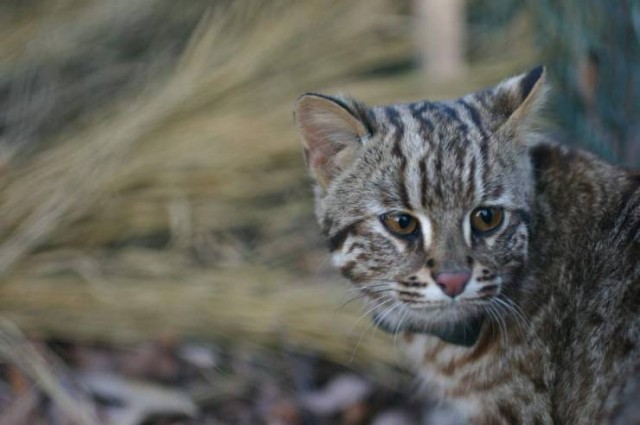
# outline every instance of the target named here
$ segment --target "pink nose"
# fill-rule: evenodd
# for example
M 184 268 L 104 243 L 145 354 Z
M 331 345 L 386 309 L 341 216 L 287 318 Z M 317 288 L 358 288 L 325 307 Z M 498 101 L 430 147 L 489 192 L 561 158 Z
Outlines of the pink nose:
M 458 295 L 464 291 L 465 287 L 471 276 L 470 272 L 459 272 L 453 273 L 441 272 L 443 273 L 438 273 L 435 277 L 436 282 L 443 292 L 452 298 Z

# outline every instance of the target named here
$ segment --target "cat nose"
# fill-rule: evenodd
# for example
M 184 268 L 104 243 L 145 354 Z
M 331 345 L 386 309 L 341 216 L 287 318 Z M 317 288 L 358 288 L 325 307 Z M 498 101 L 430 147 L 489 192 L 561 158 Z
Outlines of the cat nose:
M 471 276 L 469 272 L 464 271 L 462 272 L 457 272 L 453 273 L 445 272 L 438 273 L 434 276 L 437 284 L 445 294 L 453 298 L 463 292 Z

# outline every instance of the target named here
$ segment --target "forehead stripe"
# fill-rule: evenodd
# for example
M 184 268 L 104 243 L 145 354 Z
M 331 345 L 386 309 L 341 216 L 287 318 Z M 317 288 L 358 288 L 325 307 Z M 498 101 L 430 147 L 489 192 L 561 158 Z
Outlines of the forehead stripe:
M 423 208 L 427 208 L 427 175 L 426 164 L 427 158 L 426 156 L 420 160 L 419 165 L 420 172 L 421 176 L 421 186 L 420 190 L 421 198 L 421 204 Z
M 394 141 L 397 145 L 404 137 L 404 133 L 405 131 L 404 124 L 401 119 L 399 113 L 395 108 L 391 107 L 386 107 L 385 110 L 386 116 L 389 121 L 392 125 L 394 130 Z
M 429 102 L 410 104 L 409 108 L 415 121 L 418 123 L 419 133 L 425 143 L 429 142 L 429 136 L 432 134 L 435 127 L 433 123 L 425 114 L 425 112 L 433 107 Z
M 400 201 L 405 209 L 410 209 L 408 193 L 406 186 L 406 180 L 405 175 L 406 171 L 407 159 L 402 150 L 401 144 L 404 137 L 405 129 L 404 125 L 398 111 L 395 108 L 389 107 L 385 109 L 387 117 L 394 130 L 393 139 L 392 155 L 400 160 L 399 179 L 398 186 Z
M 468 133 L 468 127 L 466 123 L 461 119 L 455 107 L 445 104 L 438 104 L 438 110 L 442 112 L 446 116 L 445 119 L 451 123 L 453 123 L 458 126 L 459 129 L 464 135 L 466 137 Z
M 434 170 L 436 176 L 442 176 L 442 152 L 443 151 L 439 150 L 435 152 L 435 157 L 433 166 Z M 438 197 L 439 200 L 443 200 L 444 196 L 441 183 L 433 185 L 434 190 L 434 194 Z
M 423 117 L 424 112 L 425 112 L 433 106 L 428 102 L 426 101 L 422 102 L 409 104 L 409 108 L 414 116 L 414 118 L 418 119 Z
M 448 105 L 444 104 L 439 104 L 441 105 L 438 105 L 440 110 L 449 118 L 456 121 L 460 121 L 460 119 L 456 110 Z
M 486 141 L 488 138 L 485 128 L 483 124 L 479 113 L 476 108 L 471 105 L 465 100 L 460 100 L 458 103 L 464 107 L 468 113 L 475 127 L 480 134 L 483 141 Z
M 470 159 L 469 170 L 467 177 L 467 190 L 466 195 L 469 199 L 473 199 L 475 192 L 476 170 L 476 166 L 475 155 Z

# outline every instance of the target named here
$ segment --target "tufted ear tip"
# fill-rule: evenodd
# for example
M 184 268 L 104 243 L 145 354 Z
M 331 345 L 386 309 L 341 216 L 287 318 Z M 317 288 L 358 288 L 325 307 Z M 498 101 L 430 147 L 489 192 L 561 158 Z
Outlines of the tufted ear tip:
M 503 127 L 515 129 L 529 122 L 536 117 L 539 110 L 544 104 L 547 97 L 548 87 L 546 83 L 546 71 L 544 66 L 539 65 L 527 72 L 504 80 L 491 90 L 492 95 L 492 109 L 495 115 L 500 118 Z
M 523 76 L 520 82 L 522 96 L 523 100 L 527 98 L 537 84 L 544 84 L 546 75 L 546 68 L 542 65 L 538 65 Z

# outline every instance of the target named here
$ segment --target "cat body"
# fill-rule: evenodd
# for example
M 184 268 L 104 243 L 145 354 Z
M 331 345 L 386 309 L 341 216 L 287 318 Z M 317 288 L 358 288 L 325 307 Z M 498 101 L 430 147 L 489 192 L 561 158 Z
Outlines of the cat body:
M 309 169 L 315 180 L 316 215 L 329 243 L 334 263 L 368 299 L 374 322 L 386 331 L 403 334 L 403 343 L 426 387 L 455 407 L 465 422 L 473 424 L 640 423 L 640 176 L 613 166 L 588 153 L 557 145 L 533 126 L 546 91 L 542 67 L 454 101 L 416 103 L 369 108 L 349 99 L 312 94 L 301 97 L 295 111 Z
M 640 401 L 640 392 L 632 393 L 640 372 L 640 353 L 637 346 L 639 337 L 640 287 L 638 280 L 638 247 L 635 239 L 640 221 L 640 194 L 637 177 L 604 164 L 590 155 L 553 144 L 541 144 L 530 150 L 540 191 L 533 210 L 542 212 L 532 217 L 531 235 L 544 234 L 542 238 L 531 237 L 529 251 L 539 255 L 530 255 L 525 272 L 520 275 L 517 308 L 504 318 L 504 323 L 488 323 L 473 347 L 461 347 L 443 342 L 437 336 L 406 334 L 404 340 L 407 351 L 423 378 L 442 398 L 450 401 L 474 423 L 534 424 L 539 423 L 608 423 L 619 417 L 622 423 L 638 423 L 639 417 L 626 419 L 622 411 Z

